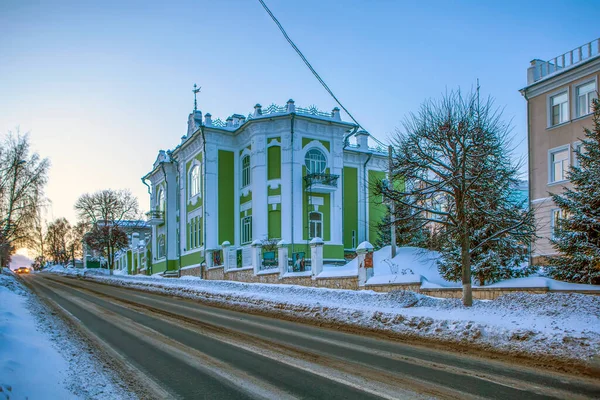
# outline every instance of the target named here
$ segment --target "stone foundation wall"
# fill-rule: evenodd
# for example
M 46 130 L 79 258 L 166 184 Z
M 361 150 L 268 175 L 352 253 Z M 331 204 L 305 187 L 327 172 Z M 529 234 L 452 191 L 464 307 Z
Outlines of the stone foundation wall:
M 294 285 L 307 286 L 313 286 L 312 280 L 311 276 L 294 276 L 290 277 L 284 277 L 283 279 L 279 280 L 279 283 Z
M 225 277 L 224 279 L 233 281 L 251 283 L 279 283 L 279 273 L 276 269 L 271 273 L 266 274 L 264 273 L 258 275 L 254 275 L 254 269 L 247 269 L 237 270 L 233 269 L 225 272 Z
M 209 280 L 224 280 L 224 267 L 222 266 L 218 266 L 220 267 L 215 267 L 208 269 L 204 272 L 204 279 Z
M 182 269 L 180 272 L 181 272 L 181 276 L 193 276 L 200 277 L 201 275 L 201 268 L 199 265 L 198 267 Z
M 318 278 L 315 280 L 310 279 L 312 284 L 311 286 L 328 288 L 333 289 L 358 290 L 358 277 L 334 277 L 330 278 Z
M 368 290 L 372 290 L 378 292 L 388 292 L 396 290 L 403 290 L 412 291 L 417 293 L 421 291 L 420 287 L 420 283 L 410 283 L 406 284 L 385 284 L 369 285 L 365 285 L 363 289 Z

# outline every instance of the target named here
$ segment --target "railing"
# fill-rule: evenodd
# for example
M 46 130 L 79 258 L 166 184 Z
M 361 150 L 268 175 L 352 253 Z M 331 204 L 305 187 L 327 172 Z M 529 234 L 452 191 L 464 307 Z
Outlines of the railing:
M 564 69 L 596 56 L 600 55 L 600 38 L 599 38 L 560 55 L 548 61 L 539 61 L 532 65 L 533 71 L 533 83 L 547 76 Z
M 151 210 L 146 213 L 146 215 L 148 220 L 159 219 L 163 219 L 163 211 L 156 209 L 155 210 Z
M 307 187 L 316 184 L 334 187 L 337 188 L 337 183 L 339 175 L 328 174 L 322 173 L 316 173 L 312 174 L 309 174 L 304 177 L 305 182 Z
M 332 118 L 332 113 L 329 113 L 321 111 L 316 108 L 316 106 L 312 105 L 311 107 L 305 108 L 297 107 L 295 111 L 299 114 L 312 115 L 329 118 Z

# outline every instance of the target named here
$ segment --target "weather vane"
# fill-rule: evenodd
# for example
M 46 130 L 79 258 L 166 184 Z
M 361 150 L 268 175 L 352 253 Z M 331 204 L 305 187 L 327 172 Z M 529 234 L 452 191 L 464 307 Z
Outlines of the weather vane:
M 197 111 L 197 93 L 199 93 L 201 89 L 201 87 L 198 87 L 195 83 L 193 87 L 194 99 L 194 112 Z

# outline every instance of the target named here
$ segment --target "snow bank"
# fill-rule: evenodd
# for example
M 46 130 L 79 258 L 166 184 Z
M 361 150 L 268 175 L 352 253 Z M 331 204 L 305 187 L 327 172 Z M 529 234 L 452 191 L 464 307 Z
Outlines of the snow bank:
M 133 397 L 117 387 L 113 380 L 92 357 L 91 350 L 74 338 L 74 334 L 67 329 L 65 324 L 52 315 L 10 272 L 4 271 L 0 277 L 0 399 L 58 399 L 97 398 L 128 399 Z
M 459 299 L 440 299 L 405 291 L 395 291 L 388 293 L 379 293 L 368 290 L 356 291 L 273 284 L 244 283 L 228 281 L 206 281 L 193 276 L 176 279 L 130 276 L 117 277 L 95 276 L 86 278 L 111 284 L 199 300 L 211 304 L 242 310 L 250 310 L 325 323 L 342 325 L 387 332 L 405 337 L 422 338 L 494 350 L 506 353 L 533 356 L 558 357 L 569 360 L 587 361 L 600 353 L 600 296 L 589 296 L 578 294 L 553 294 L 537 295 L 518 293 L 503 296 L 493 301 L 475 301 L 473 307 L 463 307 Z

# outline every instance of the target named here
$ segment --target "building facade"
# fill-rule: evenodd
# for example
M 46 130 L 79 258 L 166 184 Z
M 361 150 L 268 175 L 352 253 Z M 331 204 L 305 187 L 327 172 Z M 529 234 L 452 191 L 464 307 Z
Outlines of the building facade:
M 225 122 L 196 110 L 189 116 L 187 133 L 173 150 L 160 151 L 151 171 L 141 179 L 148 185 L 151 206 L 147 220 L 152 226 L 151 273 L 179 271 L 224 263 L 222 249 L 227 248 L 227 257 L 236 257 L 231 263 L 244 268 L 251 264 L 251 246 L 279 243 L 286 246 L 294 257 L 310 258 L 309 242 L 316 237 L 323 240 L 323 258 L 330 263 L 343 263 L 345 252 L 351 252 L 364 240 L 376 241 L 377 226 L 385 212 L 385 207 L 374 194 L 376 181 L 385 178 L 387 165 L 386 151 L 369 147 L 369 135 L 354 124 L 342 121 L 338 107 L 328 113 L 312 108 L 297 108 L 291 99 L 282 107 L 274 105 L 264 109 L 257 104 L 248 116 L 233 114 Z
M 584 134 L 583 127 L 592 128 L 592 100 L 598 97 L 598 81 L 600 74 L 600 38 L 547 61 L 536 59 L 532 61 L 527 73 L 527 86 L 520 91 L 527 101 L 529 166 L 529 197 L 531 206 L 535 211 L 539 238 L 532 250 L 532 262 L 543 263 L 546 258 L 554 255 L 555 251 L 550 242 L 556 222 L 563 216 L 550 197 L 550 193 L 559 193 L 570 186 L 567 173 L 570 166 L 577 163 L 577 151 L 581 144 L 580 139 Z

